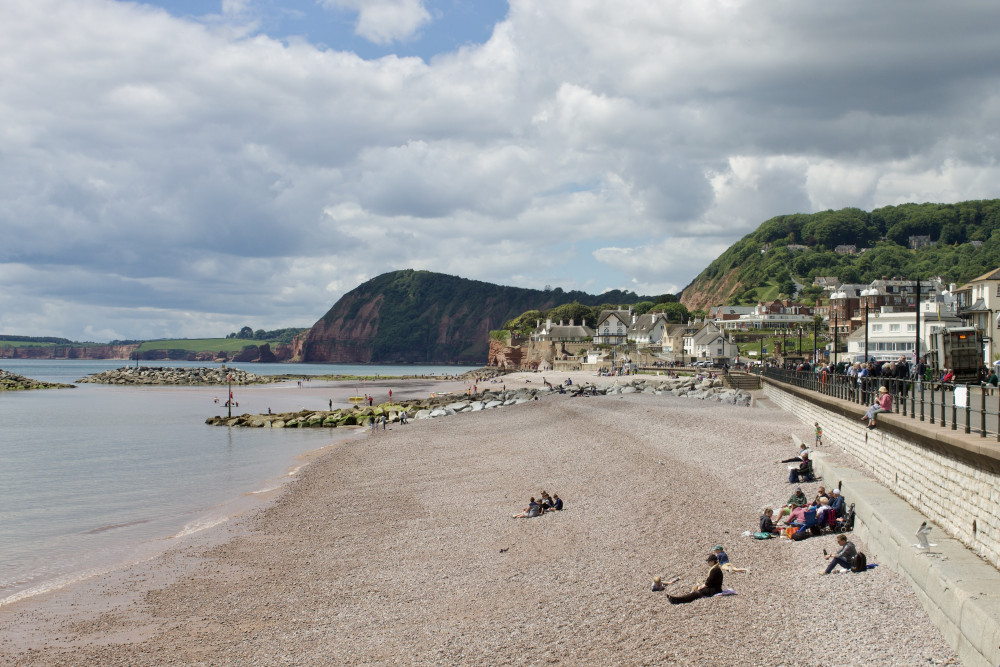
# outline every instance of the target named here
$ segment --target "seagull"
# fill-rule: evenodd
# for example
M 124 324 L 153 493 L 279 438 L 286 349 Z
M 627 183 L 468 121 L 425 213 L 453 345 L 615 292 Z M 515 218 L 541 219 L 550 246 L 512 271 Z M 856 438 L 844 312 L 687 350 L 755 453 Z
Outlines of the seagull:
M 919 549 L 928 549 L 932 546 L 938 546 L 935 544 L 929 543 L 928 536 L 933 528 L 928 525 L 926 521 L 923 521 L 915 534 L 919 543 L 913 545 Z

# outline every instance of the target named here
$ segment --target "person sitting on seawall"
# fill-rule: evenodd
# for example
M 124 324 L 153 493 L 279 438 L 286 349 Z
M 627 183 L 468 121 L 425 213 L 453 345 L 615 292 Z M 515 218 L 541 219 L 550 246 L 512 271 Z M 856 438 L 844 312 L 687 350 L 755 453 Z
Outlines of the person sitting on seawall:
M 696 585 L 690 593 L 679 596 L 668 595 L 668 599 L 671 604 L 675 604 L 688 603 L 703 597 L 710 597 L 722 592 L 723 576 L 723 572 L 718 563 L 718 559 L 714 553 L 707 556 L 706 560 L 710 565 L 710 569 L 705 581 Z
M 744 568 L 737 568 L 732 565 L 722 545 L 716 545 L 713 550 L 713 554 L 717 557 L 718 564 L 722 570 L 730 572 L 739 572 L 744 573 L 748 570 Z
M 534 497 L 531 497 L 528 506 L 523 510 L 521 514 L 513 515 L 512 518 L 531 518 L 540 516 L 542 512 L 542 508 L 536 501 Z
M 841 534 L 836 538 L 840 548 L 834 555 L 825 554 L 824 558 L 830 561 L 825 570 L 822 574 L 830 574 L 838 564 L 848 570 L 850 570 L 857 552 L 855 545 L 847 539 L 845 535 Z
M 890 412 L 892 407 L 892 398 L 887 389 L 884 385 L 879 388 L 879 398 L 877 402 L 868 408 L 865 414 L 860 420 L 868 422 L 868 429 L 875 429 L 877 414 L 884 412 Z

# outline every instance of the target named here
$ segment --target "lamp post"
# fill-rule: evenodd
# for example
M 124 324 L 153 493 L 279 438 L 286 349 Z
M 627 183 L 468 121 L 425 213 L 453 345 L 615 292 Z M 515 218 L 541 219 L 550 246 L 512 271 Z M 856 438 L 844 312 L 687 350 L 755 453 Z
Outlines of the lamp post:
M 817 335 L 818 329 L 818 323 L 814 318 L 814 323 L 813 332 L 814 336 L 813 353 L 813 357 L 812 361 L 814 365 L 817 360 L 817 345 L 818 339 Z
M 868 324 L 869 316 L 869 308 L 868 303 L 866 298 L 864 308 L 865 322 L 865 326 L 864 349 L 865 350 L 864 361 L 867 364 L 869 357 L 869 345 L 868 336 L 869 328 Z
M 798 340 L 797 351 L 800 356 L 802 352 L 802 340 L 801 342 L 802 334 L 802 327 L 800 324 L 798 327 Z
M 834 372 L 836 372 L 838 357 L 839 331 L 839 309 L 834 311 L 835 319 L 834 342 L 834 358 L 833 362 Z

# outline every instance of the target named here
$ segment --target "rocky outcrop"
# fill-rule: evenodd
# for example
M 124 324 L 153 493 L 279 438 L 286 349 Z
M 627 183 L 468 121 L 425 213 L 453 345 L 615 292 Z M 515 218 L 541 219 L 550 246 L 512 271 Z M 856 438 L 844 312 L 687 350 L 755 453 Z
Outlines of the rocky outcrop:
M 74 385 L 67 384 L 43 382 L 22 376 L 0 369 L 0 391 L 12 391 L 59 388 L 74 388 Z
M 87 345 L 77 346 L 73 345 L 25 346 L 0 346 L 0 359 L 79 359 L 83 360 L 118 359 L 126 360 L 130 358 L 139 344 L 129 344 L 127 345 Z
M 78 383 L 89 383 L 123 385 L 226 385 L 230 383 L 234 385 L 265 384 L 283 381 L 282 378 L 258 375 L 234 368 L 194 368 L 127 367 L 100 372 L 77 380 Z

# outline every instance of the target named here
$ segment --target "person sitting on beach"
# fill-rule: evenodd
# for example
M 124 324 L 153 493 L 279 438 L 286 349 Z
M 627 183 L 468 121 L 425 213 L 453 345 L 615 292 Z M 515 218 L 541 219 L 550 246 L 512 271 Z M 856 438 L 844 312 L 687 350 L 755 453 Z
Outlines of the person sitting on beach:
M 819 499 L 823 497 L 829 497 L 830 494 L 828 494 L 824 486 L 820 485 L 818 489 L 815 497 L 813 502 L 814 504 L 818 503 Z
M 830 574 L 838 564 L 849 571 L 852 567 L 854 558 L 858 554 L 855 545 L 847 539 L 845 535 L 841 534 L 836 537 L 840 549 L 834 555 L 825 554 L 824 558 L 830 561 L 825 570 L 822 574 Z
M 776 527 L 773 520 L 773 509 L 769 507 L 764 509 L 763 515 L 759 518 L 759 532 L 763 533 L 776 534 L 780 532 Z
M 832 492 L 833 496 L 830 505 L 831 508 L 835 513 L 838 518 L 842 517 L 844 515 L 845 503 L 843 496 L 841 494 L 840 489 L 835 488 Z
M 801 461 L 797 467 L 789 467 L 789 474 L 788 483 L 797 483 L 800 481 L 811 481 L 812 472 L 811 471 L 812 466 L 807 453 L 803 453 L 801 456 Z
M 652 587 L 651 591 L 656 592 L 663 591 L 665 588 L 662 583 L 660 576 L 654 576 Z
M 513 518 L 532 518 L 540 516 L 542 512 L 542 508 L 536 501 L 534 497 L 531 497 L 528 506 L 523 510 L 521 514 L 513 515 Z
M 550 509 L 554 504 L 554 502 L 547 492 L 543 490 L 541 493 L 539 500 L 539 503 L 543 511 Z
M 799 486 L 788 500 L 786 504 L 780 508 L 776 521 L 780 521 L 781 518 L 791 513 L 790 512 L 798 507 L 804 506 L 808 504 L 808 500 L 800 487 Z
M 722 545 L 716 545 L 713 550 L 714 555 L 716 555 L 720 568 L 725 571 L 732 572 L 740 572 L 744 573 L 748 570 L 744 568 L 736 568 L 731 564 L 727 555 Z
M 808 454 L 809 450 L 803 442 L 800 446 L 800 449 L 796 456 L 791 458 L 779 461 L 781 463 L 796 463 L 800 462 L 803 454 Z
M 563 508 L 563 502 L 561 498 L 557 494 L 553 494 L 552 499 L 551 509 L 557 511 L 561 511 Z
M 868 429 L 875 429 L 877 414 L 884 412 L 890 412 L 892 407 L 892 398 L 888 391 L 887 387 L 883 385 L 879 389 L 879 398 L 877 402 L 870 406 L 861 420 L 868 422 Z
M 817 500 L 816 519 L 817 524 L 821 526 L 827 525 L 828 520 L 826 516 L 828 512 L 833 512 L 829 499 L 824 495 Z
M 719 565 L 717 556 L 713 553 L 708 555 L 706 559 L 710 566 L 709 572 L 705 580 L 694 587 L 690 593 L 678 596 L 668 595 L 668 599 L 671 604 L 675 604 L 688 603 L 703 597 L 710 597 L 721 592 L 724 577 L 722 569 Z

